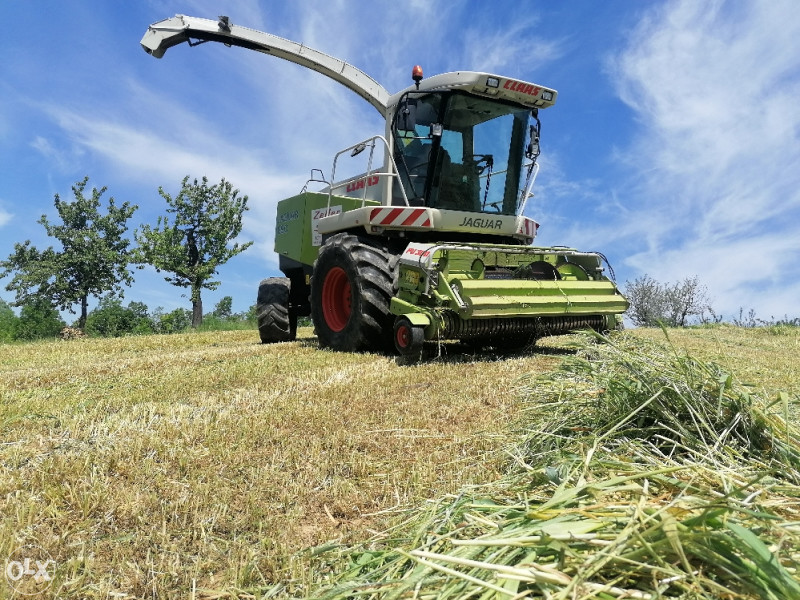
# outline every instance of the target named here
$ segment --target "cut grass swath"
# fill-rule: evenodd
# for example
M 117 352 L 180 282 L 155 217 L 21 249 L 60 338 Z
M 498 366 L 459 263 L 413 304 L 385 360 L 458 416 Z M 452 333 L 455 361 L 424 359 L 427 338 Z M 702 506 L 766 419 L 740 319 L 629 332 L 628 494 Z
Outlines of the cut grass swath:
M 766 400 L 750 394 L 721 368 L 678 352 L 668 344 L 646 343 L 624 334 L 600 345 L 587 336 L 575 357 L 568 358 L 559 372 L 523 382 L 526 410 L 512 454 L 514 469 L 500 482 L 436 500 L 366 548 L 349 548 L 321 555 L 335 570 L 320 594 L 322 598 L 512 598 L 585 599 L 596 598 L 773 599 L 800 598 L 800 485 L 800 440 L 797 429 L 772 411 Z M 784 395 L 777 404 L 789 404 Z

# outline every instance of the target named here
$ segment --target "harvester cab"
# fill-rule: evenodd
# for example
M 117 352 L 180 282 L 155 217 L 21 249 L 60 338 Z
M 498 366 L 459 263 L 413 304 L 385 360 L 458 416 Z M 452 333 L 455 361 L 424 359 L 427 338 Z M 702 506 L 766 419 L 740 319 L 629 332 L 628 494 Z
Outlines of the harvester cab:
M 603 331 L 618 327 L 628 303 L 605 272 L 603 255 L 566 248 L 532 247 L 539 224 L 522 214 L 537 176 L 541 126 L 538 112 L 556 103 L 555 89 L 489 73 L 462 71 L 425 78 L 419 65 L 412 70 L 413 86 L 392 95 L 365 73 L 344 62 L 297 43 L 230 23 L 226 16 L 215 21 L 179 15 L 151 25 L 140 43 L 148 53 L 160 59 L 172 45 L 213 41 L 254 50 L 294 62 L 332 78 L 362 96 L 385 118 L 385 132 L 354 143 L 335 154 L 329 176 L 311 175 L 323 188 L 308 192 L 308 183 L 298 195 L 278 202 L 274 243 L 284 277 L 264 279 L 258 287 L 257 304 L 260 338 L 265 343 L 294 340 L 298 316 L 311 316 L 321 346 L 348 351 L 395 349 L 408 356 L 420 357 L 424 341 L 458 339 L 476 346 L 517 347 L 533 343 L 537 338 L 587 328 Z M 363 162 L 353 171 L 353 161 Z
M 408 198 L 411 204 L 491 215 L 520 216 L 530 194 L 538 168 L 540 122 L 538 118 L 539 106 L 548 106 L 554 102 L 556 91 L 505 79 L 505 88 L 500 87 L 501 78 L 486 74 L 458 73 L 435 77 L 421 89 L 421 68 L 417 66 L 413 71 L 417 80 L 415 89 L 403 92 L 394 106 L 390 132 L 394 162 L 398 165 L 399 177 L 394 184 L 393 203 L 400 204 L 403 198 Z M 520 102 L 517 86 L 531 97 Z M 476 80 L 482 85 L 475 87 Z

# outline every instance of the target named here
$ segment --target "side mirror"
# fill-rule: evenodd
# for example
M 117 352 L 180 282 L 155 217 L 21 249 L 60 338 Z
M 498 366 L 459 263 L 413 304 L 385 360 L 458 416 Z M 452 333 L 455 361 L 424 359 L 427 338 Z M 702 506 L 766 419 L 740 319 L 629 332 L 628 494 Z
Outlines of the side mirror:
M 416 116 L 417 104 L 415 99 L 406 98 L 401 103 L 398 108 L 396 123 L 397 130 L 414 132 L 416 127 Z
M 526 157 L 535 161 L 540 153 L 540 147 L 539 143 L 540 141 L 541 123 L 538 117 L 538 109 L 534 108 L 531 112 L 531 115 L 535 121 L 535 123 L 530 125 L 529 130 L 529 143 L 526 149 Z
M 538 133 L 533 130 L 531 132 L 532 136 L 526 150 L 526 156 L 531 159 L 539 156 L 540 152 L 539 140 Z

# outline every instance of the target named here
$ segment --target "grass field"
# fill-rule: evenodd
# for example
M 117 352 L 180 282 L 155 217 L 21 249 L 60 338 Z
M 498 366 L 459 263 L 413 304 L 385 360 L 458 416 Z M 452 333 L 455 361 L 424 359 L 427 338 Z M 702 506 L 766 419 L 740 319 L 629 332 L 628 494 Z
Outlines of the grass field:
M 318 577 L 307 549 L 332 539 L 351 544 L 375 536 L 420 502 L 500 479 L 510 467 L 507 451 L 517 428 L 524 395 L 530 393 L 530 376 L 553 372 L 572 351 L 573 337 L 544 339 L 531 354 L 502 357 L 455 354 L 418 366 L 401 366 L 392 357 L 319 351 L 309 329 L 300 331 L 298 342 L 271 346 L 258 345 L 255 332 L 220 332 L 0 345 L 0 504 L 0 556 L 9 556 L 21 546 L 34 545 L 46 550 L 58 566 L 47 594 L 77 598 L 254 597 L 307 594 Z M 793 411 L 800 386 L 800 337 L 796 328 L 747 330 L 719 325 L 708 329 L 670 330 L 671 343 L 699 357 L 720 362 L 755 392 L 768 398 L 785 391 Z M 665 340 L 661 331 L 639 330 L 628 335 Z M 0 595 L 11 592 L 0 579 Z
M 743 328 L 722 324 L 714 326 L 669 330 L 669 338 L 676 346 L 700 358 L 716 362 L 736 375 L 738 380 L 760 394 L 771 397 L 782 391 L 797 397 L 800 392 L 800 328 L 782 325 L 759 328 Z M 664 341 L 664 333 L 658 329 L 636 329 L 636 335 L 646 339 Z

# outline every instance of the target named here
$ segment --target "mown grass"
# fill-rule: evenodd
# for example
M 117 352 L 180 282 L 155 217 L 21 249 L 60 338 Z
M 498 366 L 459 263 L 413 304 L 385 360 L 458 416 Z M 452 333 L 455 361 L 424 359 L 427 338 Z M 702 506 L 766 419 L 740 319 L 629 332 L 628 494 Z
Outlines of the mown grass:
M 306 328 L 296 343 L 265 346 L 256 343 L 256 332 L 216 332 L 0 345 L 0 557 L 27 543 L 44 547 L 59 565 L 48 594 L 65 598 L 198 598 L 295 596 L 322 593 L 318 585 L 340 581 L 342 565 L 359 562 L 354 576 L 365 582 L 376 561 L 409 559 L 394 553 L 394 547 L 423 551 L 431 532 L 450 538 L 453 525 L 466 540 L 530 525 L 551 533 L 562 527 L 569 537 L 588 524 L 558 525 L 559 518 L 601 520 L 606 531 L 587 548 L 602 549 L 614 525 L 633 523 L 626 532 L 658 537 L 656 555 L 675 541 L 674 531 L 711 510 L 669 463 L 674 456 L 635 440 L 629 447 L 610 436 L 595 448 L 593 436 L 608 412 L 599 401 L 602 386 L 590 379 L 564 377 L 559 365 L 575 356 L 576 337 L 552 338 L 526 356 L 494 357 L 457 354 L 417 366 L 401 366 L 392 357 L 320 351 Z M 720 363 L 756 397 L 773 398 L 785 390 L 785 415 L 795 410 L 798 390 L 797 328 L 778 331 L 718 327 L 669 331 L 674 347 Z M 723 492 L 709 500 L 725 512 L 729 496 L 738 512 L 705 523 L 709 532 L 748 529 L 747 510 L 772 515 L 756 529 L 759 534 L 797 509 L 791 486 L 774 478 L 758 492 L 749 478 L 726 463 L 725 469 L 679 465 L 690 481 L 713 481 Z M 566 542 L 546 541 L 556 559 L 539 561 L 570 592 L 595 593 L 581 583 L 607 584 L 599 575 L 611 559 Z M 674 553 L 646 573 L 657 580 L 692 577 L 674 571 Z M 590 561 L 583 581 L 563 561 L 578 554 Z M 661 331 L 639 330 L 625 334 L 634 340 L 665 339 Z M 645 543 L 630 558 L 644 565 L 653 560 Z M 461 597 L 456 580 L 439 573 L 455 597 Z M 604 427 L 613 429 L 630 408 L 623 408 Z M 442 561 L 440 557 L 417 555 L 413 564 Z M 581 406 L 594 408 L 595 420 L 587 425 Z M 784 543 L 794 543 L 794 529 L 787 528 Z M 505 559 L 512 567 L 530 553 Z M 613 507 L 594 501 L 602 497 L 615 499 Z M 749 538 L 757 559 L 763 548 Z M 560 438 L 548 434 L 561 422 Z M 767 549 L 785 544 L 775 536 Z M 617 582 L 632 586 L 631 574 Z M 0 578 L 0 594 L 11 594 Z M 473 569 L 445 562 L 439 566 Z
M 392 516 L 426 498 L 456 491 L 463 484 L 491 481 L 502 475 L 503 460 L 496 450 L 504 445 L 518 406 L 518 377 L 531 372 L 545 372 L 557 366 L 563 341 L 551 340 L 536 354 L 499 359 L 461 355 L 418 366 L 401 366 L 392 357 L 320 351 L 307 328 L 295 344 L 258 345 L 256 332 L 220 332 L 0 345 L 0 557 L 25 544 L 44 547 L 59 566 L 49 592 L 60 597 L 211 597 L 303 593 L 314 578 L 305 549 L 332 539 L 356 541 L 386 527 Z M 0 595 L 10 592 L 0 578 Z
M 773 397 L 780 392 L 796 395 L 800 394 L 800 327 L 777 325 L 755 328 L 738 327 L 727 324 L 718 324 L 709 326 L 669 329 L 670 343 L 701 359 L 715 362 L 736 375 L 737 380 L 751 390 L 765 397 Z M 636 329 L 636 337 L 663 342 L 665 334 L 659 329 Z
M 692 355 L 666 340 L 651 341 L 652 331 L 638 331 L 616 336 L 606 344 L 584 339 L 577 355 L 566 357 L 558 371 L 530 378 L 524 388 L 518 431 L 508 449 L 514 460 L 509 475 L 491 484 L 435 499 L 387 534 L 355 547 L 330 547 L 320 559 L 332 572 L 318 592 L 323 598 L 491 598 L 602 599 L 613 598 L 718 600 L 800 598 L 800 431 L 792 415 L 800 399 L 783 391 L 774 398 L 752 393 L 752 388 L 769 388 L 766 381 L 744 386 L 723 366 Z M 753 362 L 767 364 L 758 346 L 772 331 L 747 332 L 754 342 Z M 695 334 L 686 334 L 683 341 L 708 350 Z

